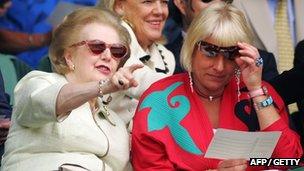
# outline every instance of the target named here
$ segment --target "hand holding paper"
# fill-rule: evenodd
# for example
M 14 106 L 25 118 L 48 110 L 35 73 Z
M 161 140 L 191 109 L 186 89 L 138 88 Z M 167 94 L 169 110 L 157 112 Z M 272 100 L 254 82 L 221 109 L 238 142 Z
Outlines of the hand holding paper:
M 224 129 L 218 129 L 208 147 L 205 157 L 209 158 L 224 159 L 238 159 L 242 158 L 246 159 L 253 158 L 270 158 L 275 147 L 279 139 L 281 132 L 277 131 L 269 132 L 251 132 L 239 131 Z

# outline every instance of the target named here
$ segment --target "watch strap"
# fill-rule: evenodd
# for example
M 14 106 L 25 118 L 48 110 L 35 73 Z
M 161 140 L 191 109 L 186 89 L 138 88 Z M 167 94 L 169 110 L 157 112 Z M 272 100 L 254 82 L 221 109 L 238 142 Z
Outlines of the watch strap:
M 273 104 L 273 100 L 271 96 L 266 96 L 268 97 L 264 100 L 260 102 L 254 102 L 253 104 L 256 111 L 258 111 Z

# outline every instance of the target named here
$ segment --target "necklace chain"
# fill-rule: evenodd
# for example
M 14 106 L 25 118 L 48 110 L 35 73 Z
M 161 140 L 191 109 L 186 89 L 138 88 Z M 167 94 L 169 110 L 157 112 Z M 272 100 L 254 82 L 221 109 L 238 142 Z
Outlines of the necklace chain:
M 222 94 L 218 95 L 207 95 L 200 91 L 198 87 L 194 84 L 192 85 L 194 85 L 194 89 L 200 97 L 207 99 L 210 101 L 214 101 L 212 100 L 222 97 Z

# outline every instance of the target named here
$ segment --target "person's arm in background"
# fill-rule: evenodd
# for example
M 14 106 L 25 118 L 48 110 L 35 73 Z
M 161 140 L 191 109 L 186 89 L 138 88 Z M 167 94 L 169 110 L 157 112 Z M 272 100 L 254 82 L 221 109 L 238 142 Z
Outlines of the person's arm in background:
M 49 45 L 51 41 L 52 33 L 50 32 L 43 34 L 29 34 L 21 32 L 12 31 L 2 28 L 0 30 L 0 51 L 3 53 L 12 53 L 14 54 L 22 52 L 30 49 L 34 49 Z M 0 17 L 6 17 L 4 16 L 9 8 L 12 4 L 12 3 L 13 2 L 9 1 L 2 6 L 4 7 L 0 7 Z
M 0 118 L 0 145 L 4 143 L 5 142 L 9 127 L 10 127 L 10 119 L 9 119 L 11 115 L 12 110 L 10 105 L 9 104 L 7 96 L 5 93 L 4 88 L 4 84 L 1 72 L 0 70 Z
M 3 53 L 19 53 L 30 49 L 34 49 L 49 45 L 51 41 L 52 33 L 50 32 L 43 34 L 30 34 L 19 32 L 11 31 L 3 29 L 0 29 L 0 42 L 6 42 L 0 44 L 0 51 Z
M 294 64 L 295 67 L 301 67 L 301 64 L 304 64 L 304 40 L 300 41 L 297 45 L 295 49 Z
M 302 61 L 304 58 L 304 41 L 301 41 L 297 46 L 295 52 L 295 67 L 290 70 L 284 72 L 269 81 L 269 82 L 275 89 L 279 94 L 287 105 L 304 99 L 304 62 L 299 62 L 300 59 L 297 57 L 302 55 Z

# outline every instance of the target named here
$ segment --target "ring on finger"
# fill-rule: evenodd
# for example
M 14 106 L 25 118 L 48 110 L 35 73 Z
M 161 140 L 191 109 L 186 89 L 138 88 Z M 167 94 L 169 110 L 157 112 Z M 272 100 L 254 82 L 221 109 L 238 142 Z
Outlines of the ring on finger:
M 121 80 L 118 80 L 119 85 L 123 86 L 124 84 L 125 83 Z
M 262 67 L 263 65 L 263 59 L 260 57 L 258 57 L 255 62 L 255 65 L 258 67 Z

